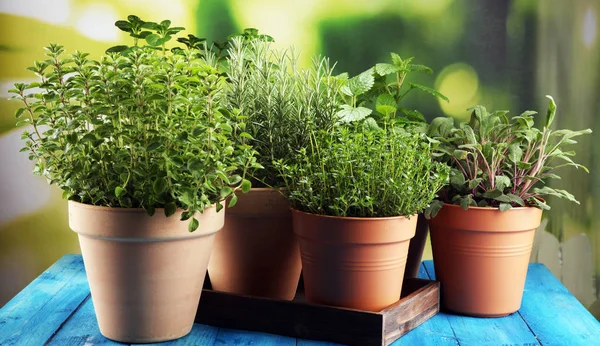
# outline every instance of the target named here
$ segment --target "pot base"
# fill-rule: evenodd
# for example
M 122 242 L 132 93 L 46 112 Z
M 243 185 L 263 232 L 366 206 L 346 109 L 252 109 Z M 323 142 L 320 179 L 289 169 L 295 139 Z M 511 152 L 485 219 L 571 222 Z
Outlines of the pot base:
M 482 314 L 458 311 L 442 307 L 442 311 L 447 313 L 465 316 L 480 318 L 500 318 L 509 316 L 518 311 L 519 310 L 508 313 L 494 314 Z

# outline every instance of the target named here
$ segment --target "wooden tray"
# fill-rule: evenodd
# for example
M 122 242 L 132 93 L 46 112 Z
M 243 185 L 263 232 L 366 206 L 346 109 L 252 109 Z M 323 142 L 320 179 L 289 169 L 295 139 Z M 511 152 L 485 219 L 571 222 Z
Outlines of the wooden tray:
M 388 345 L 435 315 L 439 310 L 439 282 L 420 279 L 405 279 L 400 300 L 379 312 L 373 312 L 311 304 L 306 303 L 302 283 L 293 301 L 287 301 L 239 295 L 212 290 L 207 276 L 196 316 L 195 322 L 219 327 L 257 331 L 299 338 L 327 341 L 351 345 Z

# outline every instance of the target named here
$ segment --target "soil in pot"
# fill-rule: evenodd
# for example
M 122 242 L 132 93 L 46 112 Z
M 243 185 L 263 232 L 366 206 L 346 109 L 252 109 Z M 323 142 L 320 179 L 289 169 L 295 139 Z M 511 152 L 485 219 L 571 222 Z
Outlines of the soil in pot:
M 296 292 L 300 275 L 301 265 L 298 243 L 292 229 L 292 217 L 287 200 L 276 190 L 268 188 L 252 188 L 248 194 L 239 194 L 237 204 L 227 211 L 224 228 L 216 235 L 213 252 L 208 267 L 209 276 L 214 290 L 246 295 L 288 300 L 292 300 Z
M 496 317 L 505 316 L 515 312 L 520 308 L 530 255 L 536 228 L 541 224 L 542 210 L 532 207 L 514 208 L 502 213 L 496 208 L 487 208 L 471 207 L 466 211 L 455 205 L 445 204 L 434 219 L 429 220 L 436 279 L 441 282 L 442 304 L 446 309 L 463 314 L 481 317 Z
M 343 307 L 371 311 L 379 311 L 400 299 L 409 242 L 415 233 L 417 219 L 416 214 L 409 219 L 404 217 L 370 218 L 348 218 L 319 215 L 293 210 L 294 231 L 299 238 L 303 269 L 303 275 L 306 300 L 310 303 Z
M 154 216 L 149 217 L 143 209 L 98 207 L 69 201 L 69 225 L 78 235 L 95 311 L 101 333 L 109 339 L 127 343 L 144 343 L 165 341 L 182 337 L 190 332 L 196 313 L 215 233 L 224 225 L 224 210 L 217 213 L 214 206 L 196 214 L 200 227 L 193 233 L 188 232 L 188 223 L 180 221 L 181 210 L 167 219 L 162 209 L 156 209 Z

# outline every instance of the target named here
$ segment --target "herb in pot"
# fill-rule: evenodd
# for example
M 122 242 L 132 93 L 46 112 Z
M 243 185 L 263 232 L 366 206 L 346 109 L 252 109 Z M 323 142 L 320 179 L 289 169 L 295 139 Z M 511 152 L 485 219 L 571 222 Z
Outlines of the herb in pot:
M 191 219 L 188 230 L 193 231 L 199 226 L 193 215 L 216 203 L 218 209 L 222 208 L 220 202 L 233 195 L 236 189 L 248 192 L 251 184 L 245 175 L 249 168 L 258 167 L 251 146 L 236 141 L 244 126 L 243 118 L 237 109 L 222 107 L 226 80 L 217 72 L 214 55 L 207 51 L 202 57 L 193 49 L 166 50 L 165 45 L 181 28 L 170 27 L 170 20 L 159 23 L 145 22 L 135 16 L 129 16 L 127 21 L 119 21 L 115 24 L 134 38 L 134 46 L 118 46 L 110 48 L 106 55 L 96 60 L 81 52 L 65 56 L 63 46 L 53 44 L 46 48 L 48 60 L 36 62 L 30 69 L 40 78 L 39 82 L 27 84 L 19 83 L 10 91 L 25 105 L 15 113 L 21 124 L 32 124 L 33 131 L 24 131 L 25 149 L 36 163 L 34 173 L 45 177 L 64 191 L 63 197 L 83 203 L 101 206 L 132 208 L 141 207 L 151 216 L 157 208 L 163 208 L 167 216 L 174 214 L 177 208 L 185 209 L 182 220 Z M 32 88 L 41 88 L 41 93 L 29 93 Z M 141 47 L 142 38 L 147 45 Z
M 257 160 L 265 169 L 252 172 L 257 186 L 281 187 L 283 183 L 278 171 L 272 162 L 281 160 L 286 161 L 293 160 L 296 150 L 309 146 L 311 132 L 315 129 L 331 129 L 337 121 L 336 114 L 339 108 L 338 90 L 341 82 L 331 75 L 333 68 L 327 58 L 314 58 L 311 67 L 302 70 L 298 66 L 298 56 L 293 49 L 282 51 L 275 50 L 270 43 L 272 39 L 259 35 L 255 32 L 246 32 L 245 36 L 231 38 L 229 42 L 227 65 L 228 84 L 227 99 L 231 106 L 239 109 L 247 118 L 246 130 L 253 139 L 251 143 L 258 153 Z
M 442 117 L 434 119 L 428 129 L 428 135 L 440 142 L 438 149 L 441 161 L 446 162 L 452 167 L 450 184 L 439 193 L 439 197 L 426 212 L 426 217 L 434 217 L 444 203 L 458 204 L 465 210 L 471 206 L 488 207 L 496 207 L 503 211 L 516 207 L 530 206 L 545 209 L 551 209 L 542 198 L 551 195 L 579 203 L 572 194 L 566 191 L 545 186 L 549 178 L 561 178 L 555 173 L 558 168 L 569 166 L 583 169 L 587 172 L 586 168 L 576 163 L 571 158 L 576 152 L 564 150 L 564 146 L 575 143 L 574 137 L 591 133 L 590 129 L 578 131 L 565 130 L 554 130 L 550 129 L 556 114 L 556 105 L 552 97 L 548 96 L 549 102 L 545 125 L 540 129 L 534 127 L 534 119 L 535 111 L 526 111 L 520 115 L 509 118 L 506 111 L 489 112 L 482 106 L 473 107 L 470 122 L 462 123 L 456 128 L 452 118 Z

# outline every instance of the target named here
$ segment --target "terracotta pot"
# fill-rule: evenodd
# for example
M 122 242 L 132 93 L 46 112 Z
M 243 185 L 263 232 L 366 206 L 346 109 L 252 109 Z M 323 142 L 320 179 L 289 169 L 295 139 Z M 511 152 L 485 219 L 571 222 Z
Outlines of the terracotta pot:
M 535 230 L 541 224 L 542 210 L 531 207 L 513 208 L 503 213 L 496 208 L 487 208 L 471 207 L 466 211 L 455 205 L 445 204 L 435 218 L 429 221 L 436 277 L 441 283 L 443 305 L 446 309 L 463 314 L 482 317 L 500 317 L 516 312 L 520 307 Z
M 405 268 L 404 278 L 417 278 L 422 259 L 423 254 L 426 243 L 428 232 L 429 234 L 429 227 L 426 219 L 421 212 L 418 216 L 415 235 L 410 242 L 407 259 L 406 270 Z
M 165 217 L 163 209 L 156 209 L 155 216 L 149 217 L 142 208 L 113 208 L 92 206 L 69 201 L 69 227 L 78 234 L 81 249 L 100 331 L 106 338 L 127 343 L 142 343 L 166 341 L 182 337 L 190 332 L 196 313 L 215 233 L 224 225 L 224 211 L 217 213 L 213 207 L 195 215 L 201 227 L 193 233 L 188 232 L 188 222 L 180 221 L 181 210 L 170 217 Z
M 414 236 L 417 219 L 416 214 L 409 219 L 402 217 L 372 218 L 349 218 L 318 215 L 293 210 L 294 232 L 299 236 L 306 299 L 309 303 L 344 307 L 370 311 L 379 311 L 399 300 L 402 286 L 407 253 L 410 239 Z
M 292 217 L 287 200 L 276 190 L 268 188 L 253 188 L 248 194 L 238 194 L 238 203 L 227 211 L 224 228 L 216 235 L 214 247 L 208 268 L 209 276 L 214 290 L 246 295 L 288 300 L 293 300 L 297 289 L 301 268 L 300 256 L 297 239 L 292 231 Z

